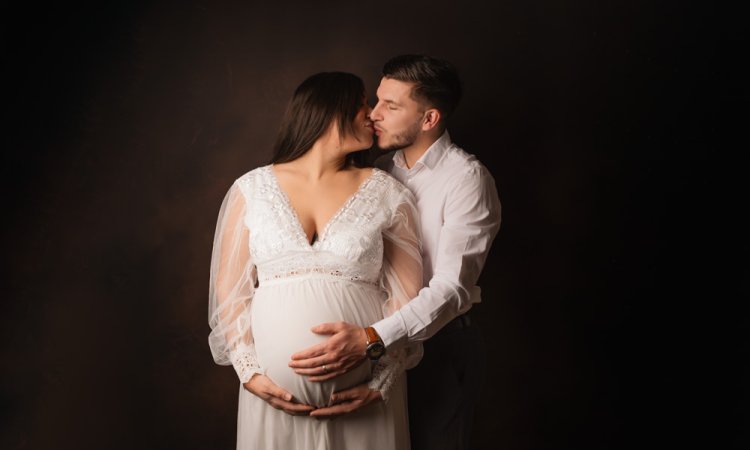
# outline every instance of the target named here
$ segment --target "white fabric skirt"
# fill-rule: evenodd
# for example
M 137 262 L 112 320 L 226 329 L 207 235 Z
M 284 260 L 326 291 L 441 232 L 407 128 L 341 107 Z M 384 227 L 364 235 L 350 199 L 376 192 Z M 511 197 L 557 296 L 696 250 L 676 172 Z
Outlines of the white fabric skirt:
M 325 382 L 309 382 L 306 377 L 295 374 L 288 364 L 293 353 L 325 340 L 328 336 L 316 335 L 309 329 L 321 323 L 341 321 L 367 326 L 383 318 L 382 307 L 385 293 L 375 286 L 317 275 L 263 283 L 256 291 L 251 304 L 252 330 L 258 361 L 267 376 L 278 385 L 292 393 L 297 401 L 320 407 L 329 405 L 331 393 L 362 383 L 369 379 L 371 367 L 367 361 L 348 373 Z M 405 380 L 403 376 L 393 385 L 388 403 L 378 402 L 351 414 L 331 419 L 316 419 L 305 416 L 292 416 L 272 407 L 240 386 L 238 421 L 238 449 L 281 449 L 288 450 L 299 449 L 404 450 L 409 448 Z

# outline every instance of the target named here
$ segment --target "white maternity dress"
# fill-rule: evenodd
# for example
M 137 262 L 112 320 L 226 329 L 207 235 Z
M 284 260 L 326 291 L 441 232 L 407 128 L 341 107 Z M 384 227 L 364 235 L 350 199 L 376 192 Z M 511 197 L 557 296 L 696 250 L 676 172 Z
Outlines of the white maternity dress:
M 309 331 L 316 324 L 341 321 L 367 326 L 392 313 L 416 295 L 422 284 L 418 218 L 412 193 L 385 172 L 375 169 L 333 216 L 312 246 L 308 241 L 296 214 L 270 166 L 264 166 L 242 176 L 232 185 L 221 206 L 212 255 L 209 319 L 212 330 L 209 341 L 216 363 L 235 366 L 241 384 L 260 372 L 293 394 L 296 401 L 320 407 L 330 405 L 331 393 L 366 382 L 384 395 L 385 401 L 369 405 L 351 414 L 324 420 L 303 416 L 292 416 L 274 408 L 240 386 L 237 437 L 237 449 L 298 449 L 403 450 L 409 448 L 404 371 L 419 360 L 422 348 L 414 346 L 391 350 L 376 364 L 365 363 L 348 373 L 326 382 L 309 382 L 306 377 L 295 374 L 287 365 L 292 354 L 326 339 Z

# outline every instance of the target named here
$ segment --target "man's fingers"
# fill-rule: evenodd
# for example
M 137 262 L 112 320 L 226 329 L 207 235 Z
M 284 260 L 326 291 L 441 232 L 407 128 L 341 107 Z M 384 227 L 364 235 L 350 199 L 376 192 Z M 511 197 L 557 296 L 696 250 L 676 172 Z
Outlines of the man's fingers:
M 345 373 L 357 366 L 365 362 L 365 359 L 348 359 L 343 362 L 344 363 L 338 362 L 326 365 L 327 373 L 321 373 L 321 368 L 322 364 L 309 368 L 295 368 L 294 370 L 296 374 L 308 376 L 308 380 L 313 382 L 320 381 L 325 381 Z
M 326 374 L 313 376 L 308 377 L 308 381 L 314 382 L 325 381 L 334 378 L 346 372 L 343 370 L 338 370 L 336 371 L 330 372 Z
M 332 364 L 326 365 L 326 372 L 322 373 L 320 366 L 308 369 L 294 369 L 295 373 L 305 376 L 308 376 L 308 381 L 317 382 L 329 380 L 345 373 L 348 370 L 339 363 Z
M 324 343 L 317 344 L 299 352 L 295 353 L 291 356 L 292 364 L 299 361 L 304 360 L 303 362 L 307 363 L 309 359 L 313 358 L 318 357 L 326 353 L 326 342 L 322 342 Z
M 295 370 L 296 373 L 310 376 L 309 381 L 324 381 L 347 372 L 365 362 L 365 359 L 346 359 L 342 362 L 338 362 L 326 365 L 329 370 L 328 374 L 320 374 L 320 370 L 311 369 Z
M 311 367 L 307 368 L 294 368 L 295 373 L 302 375 L 308 375 L 323 376 L 337 371 L 341 369 L 342 363 L 336 362 L 325 364 L 322 358 L 317 359 L 318 363 Z
M 341 329 L 341 322 L 336 322 L 334 323 L 326 323 L 320 324 L 312 328 L 311 327 L 311 331 L 317 334 L 333 334 L 337 332 Z
M 323 365 L 327 364 L 327 366 L 333 364 L 337 364 L 337 361 L 331 361 L 332 358 L 328 357 L 325 353 L 324 355 L 318 356 L 311 358 L 293 361 L 290 361 L 289 366 L 295 369 L 308 369 L 317 370 L 319 374 Z

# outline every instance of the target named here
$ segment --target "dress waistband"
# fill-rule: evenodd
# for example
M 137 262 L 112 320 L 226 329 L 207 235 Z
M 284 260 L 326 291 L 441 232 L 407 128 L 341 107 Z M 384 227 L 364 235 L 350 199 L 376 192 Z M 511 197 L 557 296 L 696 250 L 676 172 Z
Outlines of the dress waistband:
M 307 270 L 301 270 L 288 273 L 264 277 L 259 276 L 259 287 L 271 286 L 275 285 L 301 281 L 311 279 L 316 279 L 348 282 L 376 289 L 380 288 L 377 283 L 351 276 L 327 271 Z

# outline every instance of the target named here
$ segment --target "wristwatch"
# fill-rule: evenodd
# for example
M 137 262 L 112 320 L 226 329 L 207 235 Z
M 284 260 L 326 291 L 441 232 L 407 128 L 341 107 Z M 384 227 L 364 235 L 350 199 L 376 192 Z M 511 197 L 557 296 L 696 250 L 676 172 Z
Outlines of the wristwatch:
M 377 360 L 385 354 L 386 349 L 382 340 L 375 329 L 372 327 L 366 327 L 365 330 L 367 339 L 366 348 L 366 353 L 367 357 L 371 360 Z

